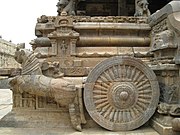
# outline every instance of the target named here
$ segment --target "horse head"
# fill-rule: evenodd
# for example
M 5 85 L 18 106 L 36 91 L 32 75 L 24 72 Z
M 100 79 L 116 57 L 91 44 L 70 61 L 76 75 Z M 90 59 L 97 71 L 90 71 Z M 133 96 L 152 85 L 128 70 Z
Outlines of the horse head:
M 25 63 L 28 58 L 32 53 L 33 52 L 29 52 L 31 51 L 24 49 L 20 49 L 18 47 L 15 53 L 14 58 L 18 63 L 23 64 Z

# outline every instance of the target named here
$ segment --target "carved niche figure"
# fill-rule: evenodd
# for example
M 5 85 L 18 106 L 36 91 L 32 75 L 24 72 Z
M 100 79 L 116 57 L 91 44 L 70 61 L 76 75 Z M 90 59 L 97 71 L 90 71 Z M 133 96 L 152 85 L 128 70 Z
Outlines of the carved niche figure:
M 19 76 L 17 76 L 10 81 L 10 85 L 12 90 L 17 93 L 17 92 L 21 93 L 26 92 L 32 95 L 35 95 L 44 97 L 48 97 L 52 98 L 58 103 L 62 106 L 69 107 L 69 112 L 71 120 L 71 122 L 73 126 L 76 130 L 81 131 L 81 123 L 79 119 L 79 115 L 77 109 L 76 110 L 77 106 L 76 100 L 77 96 L 77 89 L 75 85 L 73 83 L 66 80 L 63 77 L 61 78 L 56 79 L 44 76 L 42 73 L 39 61 L 36 57 L 35 54 L 27 50 L 21 49 L 22 50 L 17 50 L 15 53 L 15 60 L 22 65 L 22 74 Z
M 47 23 L 48 21 L 48 17 L 46 15 L 42 15 L 41 17 L 37 19 L 37 22 L 40 23 Z
M 136 17 L 141 16 L 146 17 L 150 16 L 150 12 L 148 8 L 149 3 L 148 2 L 147 0 L 136 0 L 135 3 L 135 7 L 136 11 L 134 16 Z
M 76 8 L 76 4 L 78 0 L 59 0 L 59 1 L 56 6 L 57 6 L 57 9 L 58 15 L 61 15 L 62 12 L 65 12 L 69 15 L 76 15 L 76 10 L 75 12 Z
M 174 39 L 174 35 L 173 31 L 169 30 L 166 30 L 157 34 L 155 34 L 154 38 L 152 44 L 153 42 L 153 48 L 156 49 L 162 48 L 164 46 L 174 46 L 174 42 L 173 44 Z

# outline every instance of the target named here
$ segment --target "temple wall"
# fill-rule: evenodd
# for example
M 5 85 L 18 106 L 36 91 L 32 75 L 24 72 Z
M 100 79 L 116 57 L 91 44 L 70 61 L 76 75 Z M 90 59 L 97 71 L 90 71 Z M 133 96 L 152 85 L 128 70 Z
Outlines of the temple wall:
M 14 68 L 19 67 L 19 64 L 14 60 L 13 56 L 16 50 L 16 45 L 12 43 L 2 39 L 0 39 L 0 49 L 1 47 L 0 52 L 0 68 Z

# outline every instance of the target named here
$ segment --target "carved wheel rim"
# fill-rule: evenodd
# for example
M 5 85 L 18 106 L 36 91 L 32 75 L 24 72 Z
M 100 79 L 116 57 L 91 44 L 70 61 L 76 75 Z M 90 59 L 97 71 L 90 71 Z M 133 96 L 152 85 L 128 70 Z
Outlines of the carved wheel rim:
M 109 130 L 117 131 L 130 130 L 136 129 L 146 123 L 154 113 L 156 108 L 159 101 L 159 86 L 157 81 L 156 76 L 152 70 L 145 64 L 141 61 L 133 58 L 127 57 L 114 57 L 109 59 L 105 60 L 97 65 L 89 74 L 85 85 L 84 96 L 84 100 L 86 108 L 91 117 L 95 121 L 101 126 Z

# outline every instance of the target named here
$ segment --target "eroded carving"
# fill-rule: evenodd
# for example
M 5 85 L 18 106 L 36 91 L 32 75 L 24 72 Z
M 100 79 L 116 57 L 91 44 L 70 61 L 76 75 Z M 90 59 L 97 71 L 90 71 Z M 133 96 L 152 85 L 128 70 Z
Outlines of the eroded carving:
M 155 33 L 158 33 L 168 30 L 167 21 L 167 19 L 165 19 L 163 20 L 154 26 L 153 26 L 152 31 L 153 35 Z
M 57 2 L 57 6 L 58 10 L 57 8 L 58 15 L 61 15 L 61 13 L 65 12 L 69 15 L 76 15 L 76 10 L 75 12 L 76 6 L 76 4 L 77 0 L 59 0 L 58 4 Z
M 47 23 L 48 21 L 48 17 L 46 15 L 42 15 L 41 17 L 37 19 L 37 22 L 40 23 Z
M 158 110 L 157 110 L 159 114 L 168 115 L 174 116 L 175 117 L 179 117 L 180 115 L 180 105 L 176 104 L 170 104 L 162 102 L 158 105 Z
M 155 76 L 153 72 L 146 66 L 141 62 L 135 59 L 126 57 L 113 57 L 102 62 L 94 68 L 91 72 L 88 77 L 85 85 L 84 100 L 86 108 L 90 115 L 98 124 L 107 129 L 116 131 L 121 130 L 131 130 L 136 128 L 145 123 L 153 114 L 157 105 L 159 98 L 159 93 L 158 91 L 159 87 Z M 145 120 L 141 121 L 142 117 Z M 148 118 L 147 114 L 148 112 Z
M 64 72 L 63 74 L 59 69 L 60 68 L 59 65 L 60 67 L 59 62 L 55 62 L 51 63 L 51 62 L 44 61 L 41 65 L 43 65 L 41 67 L 43 74 L 44 75 L 50 77 L 56 78 L 60 78 L 64 76 Z
M 13 92 L 20 93 L 26 92 L 32 95 L 35 95 L 44 97 L 48 97 L 52 98 L 58 103 L 62 106 L 66 106 L 69 107 L 69 111 L 73 127 L 79 131 L 81 131 L 81 127 L 80 123 L 79 118 L 77 118 L 78 111 L 77 110 L 76 104 L 78 104 L 79 103 L 75 102 L 75 98 L 77 97 L 77 91 L 76 87 L 73 83 L 66 80 L 63 77 L 58 79 L 54 79 L 43 75 L 42 74 L 38 59 L 35 56 L 32 52 L 23 49 L 21 50 L 17 50 L 15 54 L 15 60 L 21 64 L 22 64 L 22 75 L 14 78 L 10 81 L 10 84 L 12 88 Z
M 173 31 L 169 30 L 166 30 L 164 31 L 157 34 L 156 33 L 154 39 L 153 43 L 153 47 L 156 51 L 156 49 L 160 49 L 164 47 L 168 47 L 175 46 L 176 47 L 173 42 L 174 41 L 173 38 L 174 40 L 174 35 Z
M 147 0 L 136 0 L 135 3 L 135 7 L 136 11 L 134 16 L 137 16 L 135 17 L 140 16 L 146 17 L 150 16 L 150 12 L 148 8 L 148 6 L 149 4 Z
M 176 94 L 178 90 L 178 85 L 175 84 L 168 86 L 162 83 L 159 84 L 160 88 L 161 96 L 160 97 L 160 101 L 167 103 L 170 103 L 168 104 L 173 103 L 173 99 L 175 99 L 177 95 Z

